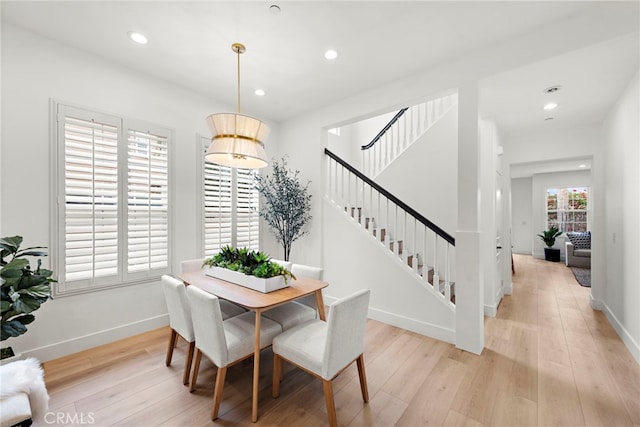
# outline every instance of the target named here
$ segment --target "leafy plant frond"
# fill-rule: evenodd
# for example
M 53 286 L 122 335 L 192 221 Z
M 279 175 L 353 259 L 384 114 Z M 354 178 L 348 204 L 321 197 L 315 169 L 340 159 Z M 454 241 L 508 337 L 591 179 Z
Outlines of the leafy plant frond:
M 41 261 L 40 257 L 47 256 L 46 252 L 39 250 L 45 247 L 32 247 L 20 250 L 20 246 L 23 240 L 22 236 L 0 237 L 0 277 L 1 341 L 24 334 L 27 330 L 26 325 L 32 323 L 35 318 L 31 313 L 39 308 L 50 296 L 50 283 L 55 282 L 52 271 L 41 268 Z M 37 257 L 37 265 L 35 270 L 32 269 L 27 256 Z
M 289 277 L 295 279 L 294 275 L 284 267 L 270 260 L 269 254 L 259 251 L 251 251 L 246 248 L 234 248 L 230 246 L 224 246 L 215 256 L 204 259 L 203 266 L 227 268 L 227 269 L 262 278 L 269 278 L 281 275 L 285 277 L 285 281 Z

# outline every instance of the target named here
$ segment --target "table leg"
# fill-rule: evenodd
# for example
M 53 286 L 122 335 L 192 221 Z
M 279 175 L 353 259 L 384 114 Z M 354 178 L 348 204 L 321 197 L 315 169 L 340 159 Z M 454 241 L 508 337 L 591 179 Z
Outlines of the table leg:
M 260 353 L 260 341 L 261 319 L 261 311 L 256 309 L 255 318 L 255 332 L 254 355 L 253 383 L 252 400 L 252 422 L 257 422 L 258 414 L 258 405 L 259 383 L 259 375 Z
M 315 292 L 316 304 L 318 312 L 319 318 L 324 321 L 326 321 L 326 316 L 324 306 L 323 298 L 321 289 L 320 289 L 316 291 Z

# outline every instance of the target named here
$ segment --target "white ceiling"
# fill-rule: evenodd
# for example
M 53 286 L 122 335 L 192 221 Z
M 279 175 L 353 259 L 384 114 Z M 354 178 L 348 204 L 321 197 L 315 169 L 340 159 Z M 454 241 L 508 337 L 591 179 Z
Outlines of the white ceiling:
M 484 48 L 531 33 L 547 25 L 572 19 L 598 3 L 581 1 L 526 2 L 388 1 L 280 1 L 281 14 L 271 14 L 269 1 L 200 2 L 178 1 L 12 1 L 2 0 L 2 21 L 12 23 L 44 36 L 95 54 L 126 67 L 157 77 L 229 104 L 232 109 L 236 103 L 236 57 L 230 47 L 234 41 L 247 45 L 247 53 L 241 57 L 242 111 L 262 118 L 281 121 L 455 59 L 480 52 Z M 639 66 L 638 24 L 627 36 L 492 77 L 482 83 L 482 114 L 495 118 L 504 134 L 599 122 Z M 607 13 L 597 25 L 616 25 L 620 16 L 638 14 L 638 1 L 617 3 L 607 2 Z M 561 106 L 552 113 L 556 120 L 544 121 L 547 116 L 540 107 L 550 96 L 542 94 L 543 89 L 556 83 L 564 87 L 553 99 Z M 125 36 L 130 29 L 144 32 L 151 41 L 145 46 L 135 45 Z M 335 48 L 341 53 L 337 60 L 329 63 L 322 55 L 327 48 Z M 268 93 L 261 99 L 252 94 L 258 86 Z

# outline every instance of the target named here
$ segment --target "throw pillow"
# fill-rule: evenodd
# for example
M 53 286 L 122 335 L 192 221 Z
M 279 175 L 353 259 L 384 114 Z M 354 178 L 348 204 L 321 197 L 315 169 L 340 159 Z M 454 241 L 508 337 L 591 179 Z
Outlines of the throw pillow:
M 568 238 L 570 242 L 574 245 L 575 249 L 590 249 L 591 235 L 590 231 L 585 232 L 572 232 L 566 233 Z

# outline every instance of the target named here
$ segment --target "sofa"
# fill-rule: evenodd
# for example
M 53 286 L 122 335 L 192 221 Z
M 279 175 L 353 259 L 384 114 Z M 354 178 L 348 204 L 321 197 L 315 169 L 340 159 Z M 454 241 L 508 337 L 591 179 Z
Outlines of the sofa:
M 567 242 L 565 243 L 566 253 L 566 266 L 573 267 L 590 268 L 591 248 L 591 234 L 589 230 L 585 232 L 566 232 Z

